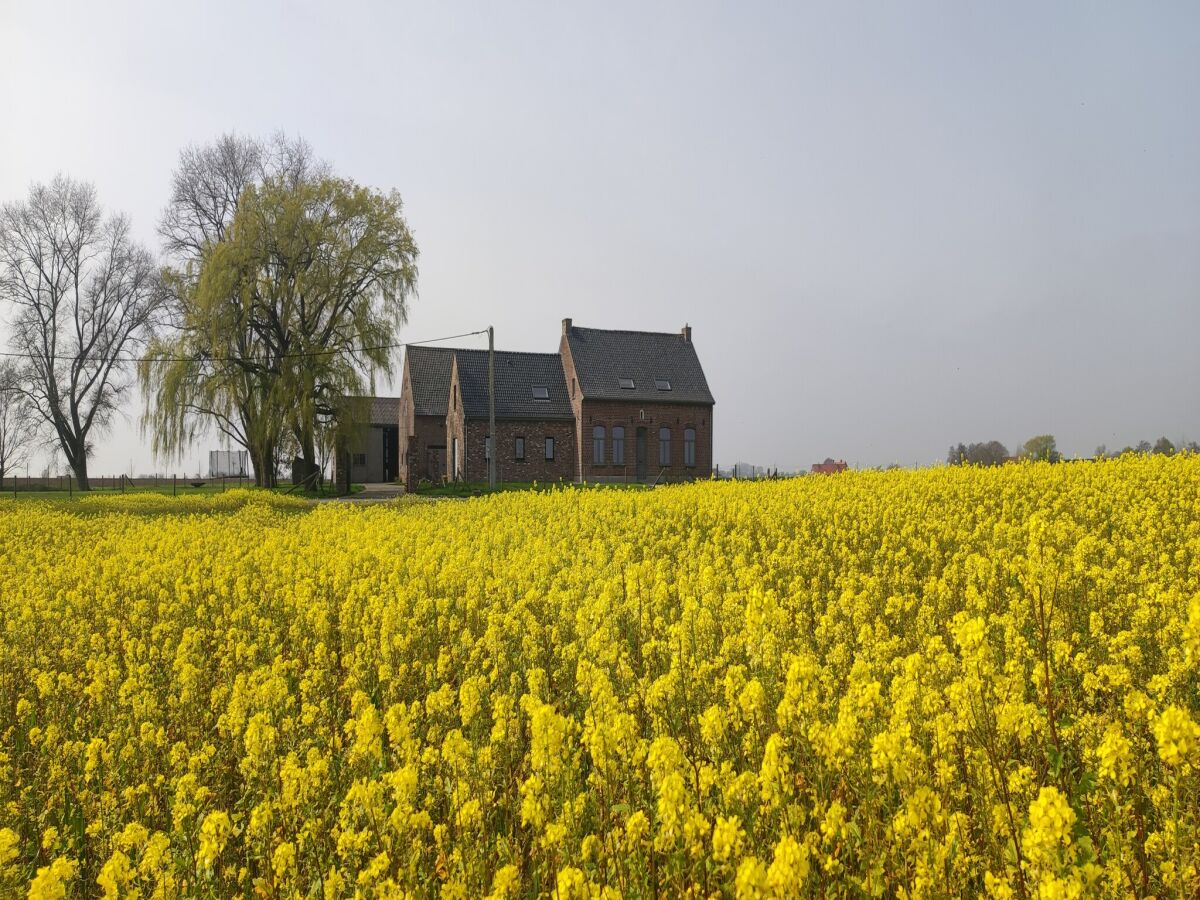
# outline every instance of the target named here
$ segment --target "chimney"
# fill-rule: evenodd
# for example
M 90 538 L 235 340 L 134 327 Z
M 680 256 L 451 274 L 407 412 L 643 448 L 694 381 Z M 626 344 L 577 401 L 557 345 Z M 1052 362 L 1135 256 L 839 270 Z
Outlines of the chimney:
M 691 343 L 692 328 L 686 323 L 681 332 L 683 340 L 688 343 Z
M 562 321 L 562 333 L 564 336 L 568 335 L 572 327 L 572 318 L 563 318 Z

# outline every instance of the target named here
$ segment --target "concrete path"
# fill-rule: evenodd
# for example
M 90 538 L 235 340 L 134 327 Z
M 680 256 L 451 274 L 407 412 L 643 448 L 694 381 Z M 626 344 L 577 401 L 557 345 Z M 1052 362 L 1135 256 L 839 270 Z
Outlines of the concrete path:
M 392 483 L 383 483 L 371 484 L 364 484 L 364 491 L 343 497 L 338 497 L 335 502 L 368 503 L 386 502 L 404 496 L 405 490 L 403 486 Z

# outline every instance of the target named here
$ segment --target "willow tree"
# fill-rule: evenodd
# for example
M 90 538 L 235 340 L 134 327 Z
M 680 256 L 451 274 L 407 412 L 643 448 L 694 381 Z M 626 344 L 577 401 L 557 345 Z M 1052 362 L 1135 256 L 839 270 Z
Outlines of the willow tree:
M 278 177 L 248 191 L 241 201 L 229 245 L 231 251 L 210 267 L 212 276 L 233 278 L 241 287 L 251 330 L 278 363 L 279 389 L 288 404 L 287 424 L 305 474 L 318 470 L 318 432 L 347 408 L 341 398 L 366 393 L 378 373 L 390 373 L 394 346 L 407 313 L 407 300 L 415 289 L 417 247 L 404 218 L 400 195 L 374 191 L 342 178 L 324 177 L 296 182 Z
M 147 408 L 157 447 L 176 449 L 194 438 L 206 421 L 248 448 L 261 484 L 273 479 L 275 455 L 285 442 L 297 450 L 302 477 L 317 472 L 322 430 L 350 408 L 341 398 L 365 393 L 377 374 L 391 371 L 391 348 L 406 317 L 407 301 L 415 289 L 417 248 L 405 221 L 399 194 L 374 191 L 329 174 L 327 167 L 311 164 L 304 145 L 284 145 L 284 152 L 262 156 L 287 162 L 244 179 L 235 203 L 222 198 L 221 210 L 233 212 L 227 224 L 195 243 L 194 265 L 174 280 L 178 300 L 176 336 L 154 348 L 161 358 L 143 365 L 143 384 L 152 396 Z M 214 155 L 213 167 L 238 170 L 239 154 L 228 151 Z M 200 191 L 188 196 L 228 195 L 229 191 Z

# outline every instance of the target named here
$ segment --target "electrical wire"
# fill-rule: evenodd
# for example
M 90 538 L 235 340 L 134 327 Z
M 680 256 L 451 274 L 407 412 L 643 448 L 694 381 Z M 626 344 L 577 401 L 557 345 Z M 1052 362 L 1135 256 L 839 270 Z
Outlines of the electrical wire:
M 365 346 L 286 353 L 271 357 L 243 356 L 198 356 L 184 357 L 162 356 L 136 356 L 125 354 L 117 354 L 114 358 L 115 362 L 130 363 L 155 362 L 159 363 L 194 362 L 200 361 L 211 362 L 268 362 L 284 359 L 309 358 L 347 353 L 362 353 L 396 349 L 412 346 L 429 344 L 486 334 L 487 328 L 474 331 L 441 337 L 415 341 L 406 341 L 369 347 Z M 42 360 L 43 356 L 12 351 L 0 351 L 0 357 L 33 360 Z M 90 358 L 86 355 L 56 356 L 55 361 L 72 362 Z

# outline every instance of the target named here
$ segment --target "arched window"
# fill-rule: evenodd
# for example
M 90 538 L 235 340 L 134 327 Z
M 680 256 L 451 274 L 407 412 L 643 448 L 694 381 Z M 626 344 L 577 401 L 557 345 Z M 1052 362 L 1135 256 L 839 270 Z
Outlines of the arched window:
M 593 426 L 593 465 L 604 465 L 606 431 L 604 426 L 600 425 Z
M 614 465 L 624 465 L 624 446 L 625 430 L 623 426 L 614 426 L 612 433 L 612 461 Z
M 659 433 L 659 462 L 660 466 L 669 466 L 671 455 L 671 429 L 668 427 L 661 427 Z
M 689 427 L 684 429 L 684 465 L 694 467 L 696 464 L 696 432 L 694 428 Z

